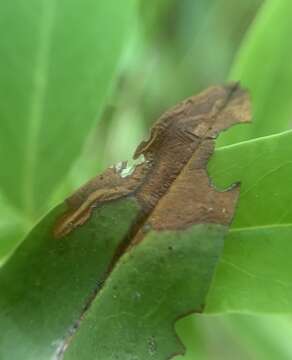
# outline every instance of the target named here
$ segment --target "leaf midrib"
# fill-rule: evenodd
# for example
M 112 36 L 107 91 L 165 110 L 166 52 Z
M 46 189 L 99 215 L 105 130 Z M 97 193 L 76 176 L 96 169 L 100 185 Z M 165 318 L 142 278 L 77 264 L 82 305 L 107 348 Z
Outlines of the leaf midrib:
M 280 228 L 287 228 L 291 227 L 292 229 L 292 223 L 281 223 L 279 224 L 272 224 L 260 225 L 241 227 L 235 228 L 231 228 L 229 231 L 229 233 L 233 233 L 247 231 L 267 230 L 268 230 Z
M 283 136 L 291 136 L 292 132 L 292 130 L 291 129 L 282 132 L 265 136 L 259 137 L 252 139 L 235 143 L 233 144 L 223 146 L 219 146 L 215 151 L 223 151 L 235 148 L 241 146 L 247 146 L 251 144 L 261 142 L 266 141 L 270 139 L 279 138 Z

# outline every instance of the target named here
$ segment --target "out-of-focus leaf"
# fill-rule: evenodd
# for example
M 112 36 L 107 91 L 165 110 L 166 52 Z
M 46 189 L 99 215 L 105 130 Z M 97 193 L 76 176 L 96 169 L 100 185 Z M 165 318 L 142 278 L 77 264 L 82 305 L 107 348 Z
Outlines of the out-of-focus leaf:
M 160 1 L 152 0 L 148 1 L 141 1 L 139 9 L 140 18 L 143 32 L 149 40 L 154 42 L 160 40 L 160 46 L 164 47 L 163 46 L 163 39 L 167 40 L 167 36 L 163 33 L 166 29 L 165 28 L 165 19 L 171 20 L 174 11 L 177 7 L 176 4 L 177 0 L 158 0 Z
M 0 267 L 2 264 L 11 253 L 30 228 L 31 223 L 25 221 L 25 218 L 24 218 L 8 204 L 4 197 L 0 193 Z
M 291 316 L 253 316 L 241 315 L 235 314 L 237 315 L 228 316 L 225 322 L 225 317 L 219 317 L 218 322 L 222 324 L 231 334 L 235 333 L 237 338 L 249 351 L 252 355 L 251 359 L 260 360 L 289 359 L 292 357 L 291 339 Z
M 178 2 L 185 5 L 181 7 L 182 13 L 178 21 L 180 22 L 179 31 L 179 44 L 184 50 L 182 59 L 180 59 L 180 69 L 184 68 L 195 78 L 199 79 L 198 85 L 207 84 L 225 80 L 230 68 L 234 54 L 241 42 L 243 36 L 254 16 L 262 0 L 249 0 L 237 2 L 236 16 L 240 17 L 240 21 L 234 19 L 234 8 L 230 4 L 228 0 L 216 0 L 202 1 L 182 0 Z M 179 56 L 182 51 L 178 52 Z
M 12 224 L 0 226 L 0 266 L 2 265 L 12 252 L 13 250 L 19 243 L 22 239 L 25 234 L 25 232 L 23 228 L 21 223 L 16 223 L 18 224 Z
M 91 178 L 103 169 L 106 168 L 112 164 L 129 159 L 134 152 L 137 144 L 143 137 L 145 130 L 142 120 L 139 118 L 140 113 L 133 108 L 125 112 L 120 111 L 120 115 L 111 120 L 111 124 L 107 128 L 107 138 L 103 139 L 102 149 L 100 146 L 102 134 L 96 134 L 96 138 L 93 138 L 87 149 L 87 156 L 82 156 L 78 162 L 74 166 L 71 173 L 71 179 L 72 183 L 70 193 L 81 186 L 87 179 Z M 99 169 L 97 166 L 99 163 Z
M 178 335 L 181 340 L 186 348 L 186 353 L 183 355 L 179 355 L 173 358 L 173 360 L 209 360 L 205 357 L 207 356 L 205 347 L 206 343 L 204 337 L 202 329 L 200 326 L 200 322 L 199 320 L 200 316 L 197 314 L 195 315 L 190 315 L 176 322 L 175 328 Z
M 292 43 L 291 39 L 292 27 L 292 23 L 290 20 L 292 16 L 292 2 L 289 0 L 271 0 L 265 2 L 246 38 L 240 50 L 231 73 L 232 80 L 239 80 L 244 87 L 248 88 L 252 96 L 254 119 L 253 124 L 248 127 L 238 127 L 223 135 L 218 142 L 218 146 L 222 146 L 240 141 L 247 140 L 280 132 L 290 129 L 292 125 Z
M 143 112 L 145 120 L 150 126 L 158 114 L 179 100 L 216 82 L 224 82 L 228 74 L 234 55 L 240 44 L 245 32 L 255 15 L 256 11 L 263 0 L 241 0 L 236 3 L 236 9 L 230 5 L 230 0 L 182 0 L 141 1 L 140 13 L 151 32 L 151 41 L 146 43 L 142 36 L 137 41 L 140 46 L 135 46 L 135 51 L 125 72 L 128 81 L 126 89 L 128 97 L 136 98 L 135 105 L 139 102 L 139 107 Z M 125 93 L 124 87 L 120 93 Z M 167 2 L 167 9 L 164 8 Z M 127 105 L 131 108 L 131 104 Z
M 15 207 L 24 212 L 25 216 L 37 218 L 46 207 L 49 196 L 67 173 L 73 162 L 79 154 L 90 129 L 96 121 L 109 90 L 126 36 L 131 27 L 135 0 L 126 0 L 120 3 L 113 0 L 85 0 L 81 2 L 76 0 L 29 0 L 25 2 L 17 0 L 13 2 L 1 2 L 0 9 L 1 16 L 0 23 L 1 38 L 0 49 L 0 122 L 1 126 L 0 137 L 0 162 L 3 169 L 0 174 L 0 185 L 5 195 Z
M 209 359 L 231 360 L 235 359 L 242 360 L 261 360 L 290 359 L 292 355 L 291 342 L 291 317 L 270 315 L 253 316 L 240 314 L 231 314 L 233 315 L 215 316 L 195 316 L 193 315 L 179 321 L 177 326 L 180 336 L 184 336 L 187 352 L 185 356 L 180 356 L 173 359 L 175 360 L 211 360 Z M 185 336 L 184 331 L 188 331 L 188 337 Z
M 208 297 L 207 312 L 228 312 L 236 311 L 245 312 L 292 313 L 292 292 L 291 269 L 292 245 L 291 241 L 292 231 L 292 189 L 291 185 L 292 171 L 292 131 L 277 135 L 273 135 L 219 149 L 210 163 L 210 172 L 216 184 L 221 187 L 226 186 L 239 178 L 242 182 L 240 200 L 233 224 L 225 243 L 224 254 L 220 261 L 215 278 Z

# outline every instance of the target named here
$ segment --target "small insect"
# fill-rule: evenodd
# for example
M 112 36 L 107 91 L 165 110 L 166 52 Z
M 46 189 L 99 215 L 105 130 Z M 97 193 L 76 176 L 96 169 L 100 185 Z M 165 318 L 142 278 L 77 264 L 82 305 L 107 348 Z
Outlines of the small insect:
M 223 130 L 237 122 L 244 122 L 249 121 L 250 117 L 249 103 L 247 94 L 239 88 L 237 84 L 213 87 L 196 96 L 186 99 L 162 115 L 156 124 L 152 127 L 149 138 L 141 143 L 137 148 L 133 157 L 134 163 L 121 162 L 110 168 L 102 175 L 85 186 L 68 199 L 69 209 L 57 222 L 54 228 L 54 234 L 56 238 L 65 236 L 88 220 L 96 207 L 105 202 L 132 194 L 139 202 L 145 213 L 150 213 L 164 195 L 169 193 L 170 188 L 190 159 L 194 155 L 201 158 L 196 159 L 202 167 L 212 150 L 213 139 Z M 209 217 L 214 216 L 213 205 L 208 203 L 208 209 L 205 213 Z M 224 207 L 221 214 L 226 222 L 228 210 Z M 199 153 L 193 154 L 197 150 L 205 151 L 206 155 Z M 156 225 L 157 229 L 163 221 L 157 220 Z M 147 232 L 147 227 L 143 227 L 144 232 Z M 176 222 L 172 219 L 171 226 Z
M 146 140 L 142 141 L 140 145 L 137 148 L 133 156 L 133 159 L 136 159 L 143 154 L 144 154 L 148 151 L 155 141 L 159 139 L 162 134 L 164 134 L 165 129 L 165 125 L 158 123 L 151 129 L 150 135 L 148 140 Z

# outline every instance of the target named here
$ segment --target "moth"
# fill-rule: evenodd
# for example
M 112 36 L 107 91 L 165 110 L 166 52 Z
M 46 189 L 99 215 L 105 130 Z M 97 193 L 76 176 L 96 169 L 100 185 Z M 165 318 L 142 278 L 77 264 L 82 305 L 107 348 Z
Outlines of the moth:
M 54 228 L 54 234 L 55 238 L 61 238 L 69 234 L 75 229 L 83 225 L 90 217 L 96 207 L 101 206 L 105 203 L 119 198 L 132 196 L 141 205 L 141 213 L 140 222 L 156 229 L 162 229 L 179 228 L 200 222 L 227 224 L 230 220 L 236 195 L 232 192 L 220 193 L 211 186 L 206 169 L 207 162 L 213 151 L 215 139 L 219 133 L 234 124 L 240 122 L 246 122 L 250 120 L 250 104 L 247 92 L 241 89 L 237 83 L 223 86 L 213 86 L 195 96 L 190 97 L 164 113 L 152 127 L 149 138 L 141 143 L 137 148 L 133 156 L 137 161 L 132 168 L 128 168 L 128 162 L 122 162 L 109 168 L 102 174 L 90 181 L 66 200 L 67 210 L 57 221 Z

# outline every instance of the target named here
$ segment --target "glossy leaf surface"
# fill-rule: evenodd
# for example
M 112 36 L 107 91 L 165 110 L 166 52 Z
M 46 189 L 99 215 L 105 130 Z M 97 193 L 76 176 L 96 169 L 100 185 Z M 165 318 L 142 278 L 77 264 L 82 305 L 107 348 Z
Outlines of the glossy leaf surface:
M 222 188 L 231 182 L 241 178 L 241 194 L 235 219 L 225 242 L 224 253 L 219 265 L 208 300 L 207 312 L 274 312 L 279 313 L 292 311 L 291 265 L 292 247 L 291 243 L 292 229 L 292 213 L 291 209 L 292 197 L 291 179 L 292 175 L 291 147 L 292 139 L 292 131 L 237 144 L 217 150 L 210 164 L 210 172 L 215 183 Z

